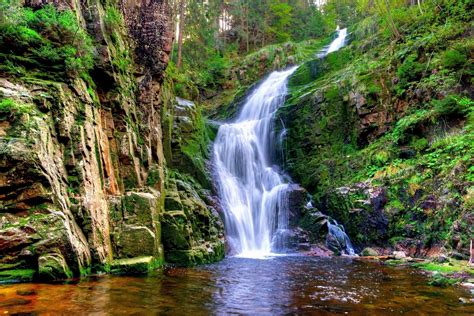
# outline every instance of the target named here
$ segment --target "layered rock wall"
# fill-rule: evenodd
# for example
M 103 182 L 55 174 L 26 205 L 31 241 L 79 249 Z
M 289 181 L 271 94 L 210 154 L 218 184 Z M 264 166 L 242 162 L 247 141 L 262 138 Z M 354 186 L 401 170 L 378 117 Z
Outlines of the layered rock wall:
M 54 7 L 49 14 L 58 16 L 62 12 L 72 12 L 80 28 L 76 33 L 85 32 L 93 45 L 93 67 L 81 73 L 54 75 L 57 68 L 55 64 L 26 64 L 22 61 L 31 54 L 20 49 L 13 51 L 2 49 L 0 56 L 3 62 L 15 60 L 12 65 L 0 71 L 0 278 L 28 280 L 34 277 L 53 279 L 88 273 L 93 269 L 111 270 L 127 270 L 128 263 L 153 268 L 164 260 L 161 223 L 166 193 L 165 183 L 167 168 L 162 142 L 169 142 L 168 135 L 163 135 L 163 119 L 173 121 L 172 108 L 175 104 L 171 86 L 162 84 L 171 48 L 172 34 L 165 0 L 122 1 L 76 0 L 63 1 L 31 0 L 19 5 L 18 11 L 29 6 L 34 11 Z M 16 66 L 26 70 L 19 74 L 14 72 Z M 195 206 L 189 205 L 190 218 Z M 198 206 L 201 211 L 208 207 L 203 204 Z M 195 246 L 206 238 L 193 241 Z

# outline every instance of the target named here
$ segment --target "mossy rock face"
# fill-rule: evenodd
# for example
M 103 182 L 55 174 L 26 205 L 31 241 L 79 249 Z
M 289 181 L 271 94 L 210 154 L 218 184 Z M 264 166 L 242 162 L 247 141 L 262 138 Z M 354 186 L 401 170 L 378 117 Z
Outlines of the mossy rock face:
M 158 249 L 156 235 L 148 228 L 144 226 L 137 226 L 123 225 L 120 229 L 115 231 L 113 237 L 115 251 L 114 255 L 118 258 L 127 258 L 145 255 L 146 256 L 152 256 L 157 255 Z
M 163 214 L 162 219 L 162 224 L 163 228 L 162 233 L 163 240 L 165 241 L 165 245 L 166 249 L 176 249 L 183 250 L 188 249 L 193 247 L 192 238 L 192 228 L 184 211 L 168 211 Z
M 287 136 L 282 147 L 286 171 L 312 194 L 314 206 L 343 225 L 354 244 L 359 249 L 367 246 L 398 247 L 406 249 L 410 256 L 429 256 L 443 247 L 449 256 L 466 260 L 469 255 L 469 240 L 474 234 L 472 191 L 474 143 L 473 100 L 469 93 L 473 75 L 466 73 L 466 62 L 473 61 L 465 53 L 467 31 L 471 26 L 461 18 L 452 16 L 453 27 L 443 32 L 441 26 L 434 20 L 417 20 L 429 27 L 417 34 L 416 38 L 404 38 L 395 43 L 385 36 L 373 17 L 353 26 L 354 41 L 339 51 L 303 64 L 289 80 L 287 101 L 277 112 L 277 120 L 283 120 Z M 301 226 L 310 226 L 311 218 L 302 217 Z M 434 31 L 441 36 L 431 40 Z M 422 52 L 413 47 L 423 47 Z
M 148 192 L 128 192 L 119 199 L 112 200 L 110 201 L 112 233 L 112 240 L 114 252 L 114 258 L 127 258 L 145 256 L 155 256 L 158 258 L 162 256 L 161 247 L 161 225 L 160 221 L 161 205 L 159 193 L 153 191 Z
M 165 258 L 167 262 L 181 265 L 192 265 L 217 261 L 222 259 L 224 255 L 223 224 L 215 210 L 203 201 L 197 191 L 204 193 L 198 184 L 194 183 L 188 178 L 184 177 L 180 179 L 180 175 L 175 174 L 175 178 L 168 179 L 167 186 L 168 195 L 165 202 L 165 211 L 162 215 L 161 221 L 162 227 L 163 242 L 165 253 Z
M 176 98 L 170 111 L 172 118 L 169 128 L 171 128 L 170 132 L 169 148 L 165 152 L 171 168 L 176 169 L 193 177 L 203 186 L 209 188 L 211 187 L 211 177 L 207 167 L 206 162 L 210 156 L 210 136 L 211 130 L 207 127 L 207 123 L 201 112 L 200 106 L 188 100 Z
M 163 265 L 163 261 L 152 256 L 141 256 L 143 257 L 138 257 L 123 259 L 118 259 L 111 262 L 110 268 L 110 272 L 114 274 L 147 274 L 155 271 Z
M 360 254 L 362 255 L 360 256 L 378 256 L 379 254 L 375 249 L 368 247 L 367 247 L 363 249 Z
M 34 278 L 36 273 L 36 270 L 32 269 L 17 269 L 13 270 L 8 270 L 0 271 L 0 281 L 1 283 L 16 282 L 29 282 L 33 281 Z
M 42 255 L 38 259 L 38 277 L 42 280 L 50 281 L 53 280 L 73 278 L 73 274 L 61 253 L 51 253 Z
M 224 244 L 220 241 L 216 243 L 207 243 L 198 247 L 195 247 L 189 250 L 173 250 L 166 253 L 166 258 L 167 262 L 174 263 L 179 265 L 190 266 L 211 263 L 222 260 L 224 258 L 225 254 Z
M 174 98 L 165 87 L 161 88 L 168 57 L 167 48 L 171 40 L 166 15 L 167 3 L 137 3 L 133 10 L 121 11 L 117 1 L 87 2 L 80 6 L 67 6 L 64 1 L 7 1 L 10 16 L 3 20 L 0 28 L 12 30 L 0 34 L 0 43 L 10 43 L 15 36 L 29 37 L 11 45 L 0 45 L 0 138 L 0 190 L 0 267 L 0 271 L 35 269 L 37 278 L 47 280 L 62 279 L 91 273 L 91 267 L 108 267 L 113 258 L 149 255 L 162 261 L 163 253 L 159 215 L 163 208 L 165 159 L 161 141 L 170 138 L 162 133 L 162 108 L 165 113 L 168 99 Z M 145 12 L 155 12 L 147 17 L 147 24 L 137 29 L 135 21 Z M 148 78 L 139 84 L 137 78 Z M 54 34 L 48 31 L 53 29 L 60 33 Z

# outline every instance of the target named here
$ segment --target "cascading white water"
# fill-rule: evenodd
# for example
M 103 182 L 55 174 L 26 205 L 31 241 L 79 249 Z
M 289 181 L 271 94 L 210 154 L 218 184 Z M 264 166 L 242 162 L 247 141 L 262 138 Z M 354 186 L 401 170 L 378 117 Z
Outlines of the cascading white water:
M 338 35 L 336 39 L 332 41 L 332 42 L 325 52 L 325 55 L 336 51 L 343 47 L 345 44 L 345 42 L 347 34 L 347 29 L 345 28 L 338 31 Z
M 247 99 L 238 117 L 234 122 L 221 125 L 218 131 L 214 146 L 214 154 L 219 194 L 225 214 L 225 228 L 228 241 L 233 252 L 244 257 L 263 257 L 283 250 L 284 243 L 282 240 L 288 227 L 289 215 L 288 194 L 289 184 L 284 180 L 283 176 L 272 163 L 271 156 L 274 150 L 273 119 L 278 107 L 284 102 L 287 91 L 287 79 L 298 67 L 293 67 L 283 71 L 275 71 L 255 89 Z M 346 29 L 338 31 L 338 36 L 327 49 L 322 52 L 323 56 L 340 48 L 344 45 L 346 34 Z

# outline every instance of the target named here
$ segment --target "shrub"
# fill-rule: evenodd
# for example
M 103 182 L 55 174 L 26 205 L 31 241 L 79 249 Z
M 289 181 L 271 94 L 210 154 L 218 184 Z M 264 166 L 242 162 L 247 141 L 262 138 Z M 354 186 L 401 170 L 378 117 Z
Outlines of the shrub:
M 424 69 L 424 64 L 417 62 L 417 55 L 411 53 L 397 69 L 397 75 L 399 79 L 401 87 L 406 87 L 408 83 L 416 80 L 420 78 L 422 73 Z
M 83 72 L 89 71 L 93 66 L 93 60 L 92 41 L 86 32 L 79 24 L 73 12 L 69 10 L 59 12 L 53 5 L 47 5 L 38 10 L 34 11 L 30 8 L 21 7 L 18 0 L 0 0 L 0 35 L 0 55 L 7 56 L 0 59 L 2 63 L 9 57 L 17 66 L 28 62 L 29 66 L 34 65 L 41 68 L 46 73 L 58 71 L 66 73 L 70 76 L 75 76 Z M 1 67 L 8 71 L 11 67 Z
M 459 48 L 455 48 L 453 49 L 447 50 L 444 54 L 442 58 L 442 63 L 444 67 L 449 68 L 460 68 L 465 65 L 468 59 L 466 52 L 463 51 Z
M 416 150 L 420 152 L 421 151 L 425 150 L 429 145 L 429 143 L 427 139 L 425 138 L 420 138 L 418 139 L 414 139 L 411 144 L 412 147 Z

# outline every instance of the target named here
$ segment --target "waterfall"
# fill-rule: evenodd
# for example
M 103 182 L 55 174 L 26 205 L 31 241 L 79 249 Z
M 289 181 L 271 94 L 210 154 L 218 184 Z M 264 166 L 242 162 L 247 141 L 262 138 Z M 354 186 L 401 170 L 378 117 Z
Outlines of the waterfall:
M 230 247 L 234 253 L 244 257 L 260 257 L 284 251 L 289 222 L 289 185 L 278 168 L 272 161 L 272 154 L 275 150 L 274 146 L 275 138 L 273 126 L 275 113 L 284 102 L 287 94 L 287 79 L 298 67 L 292 67 L 285 70 L 272 72 L 248 97 L 238 117 L 232 122 L 220 125 L 214 146 L 214 155 L 219 196 L 223 206 L 226 235 Z M 325 55 L 340 48 L 345 44 L 346 29 L 338 31 L 338 37 L 321 53 Z

